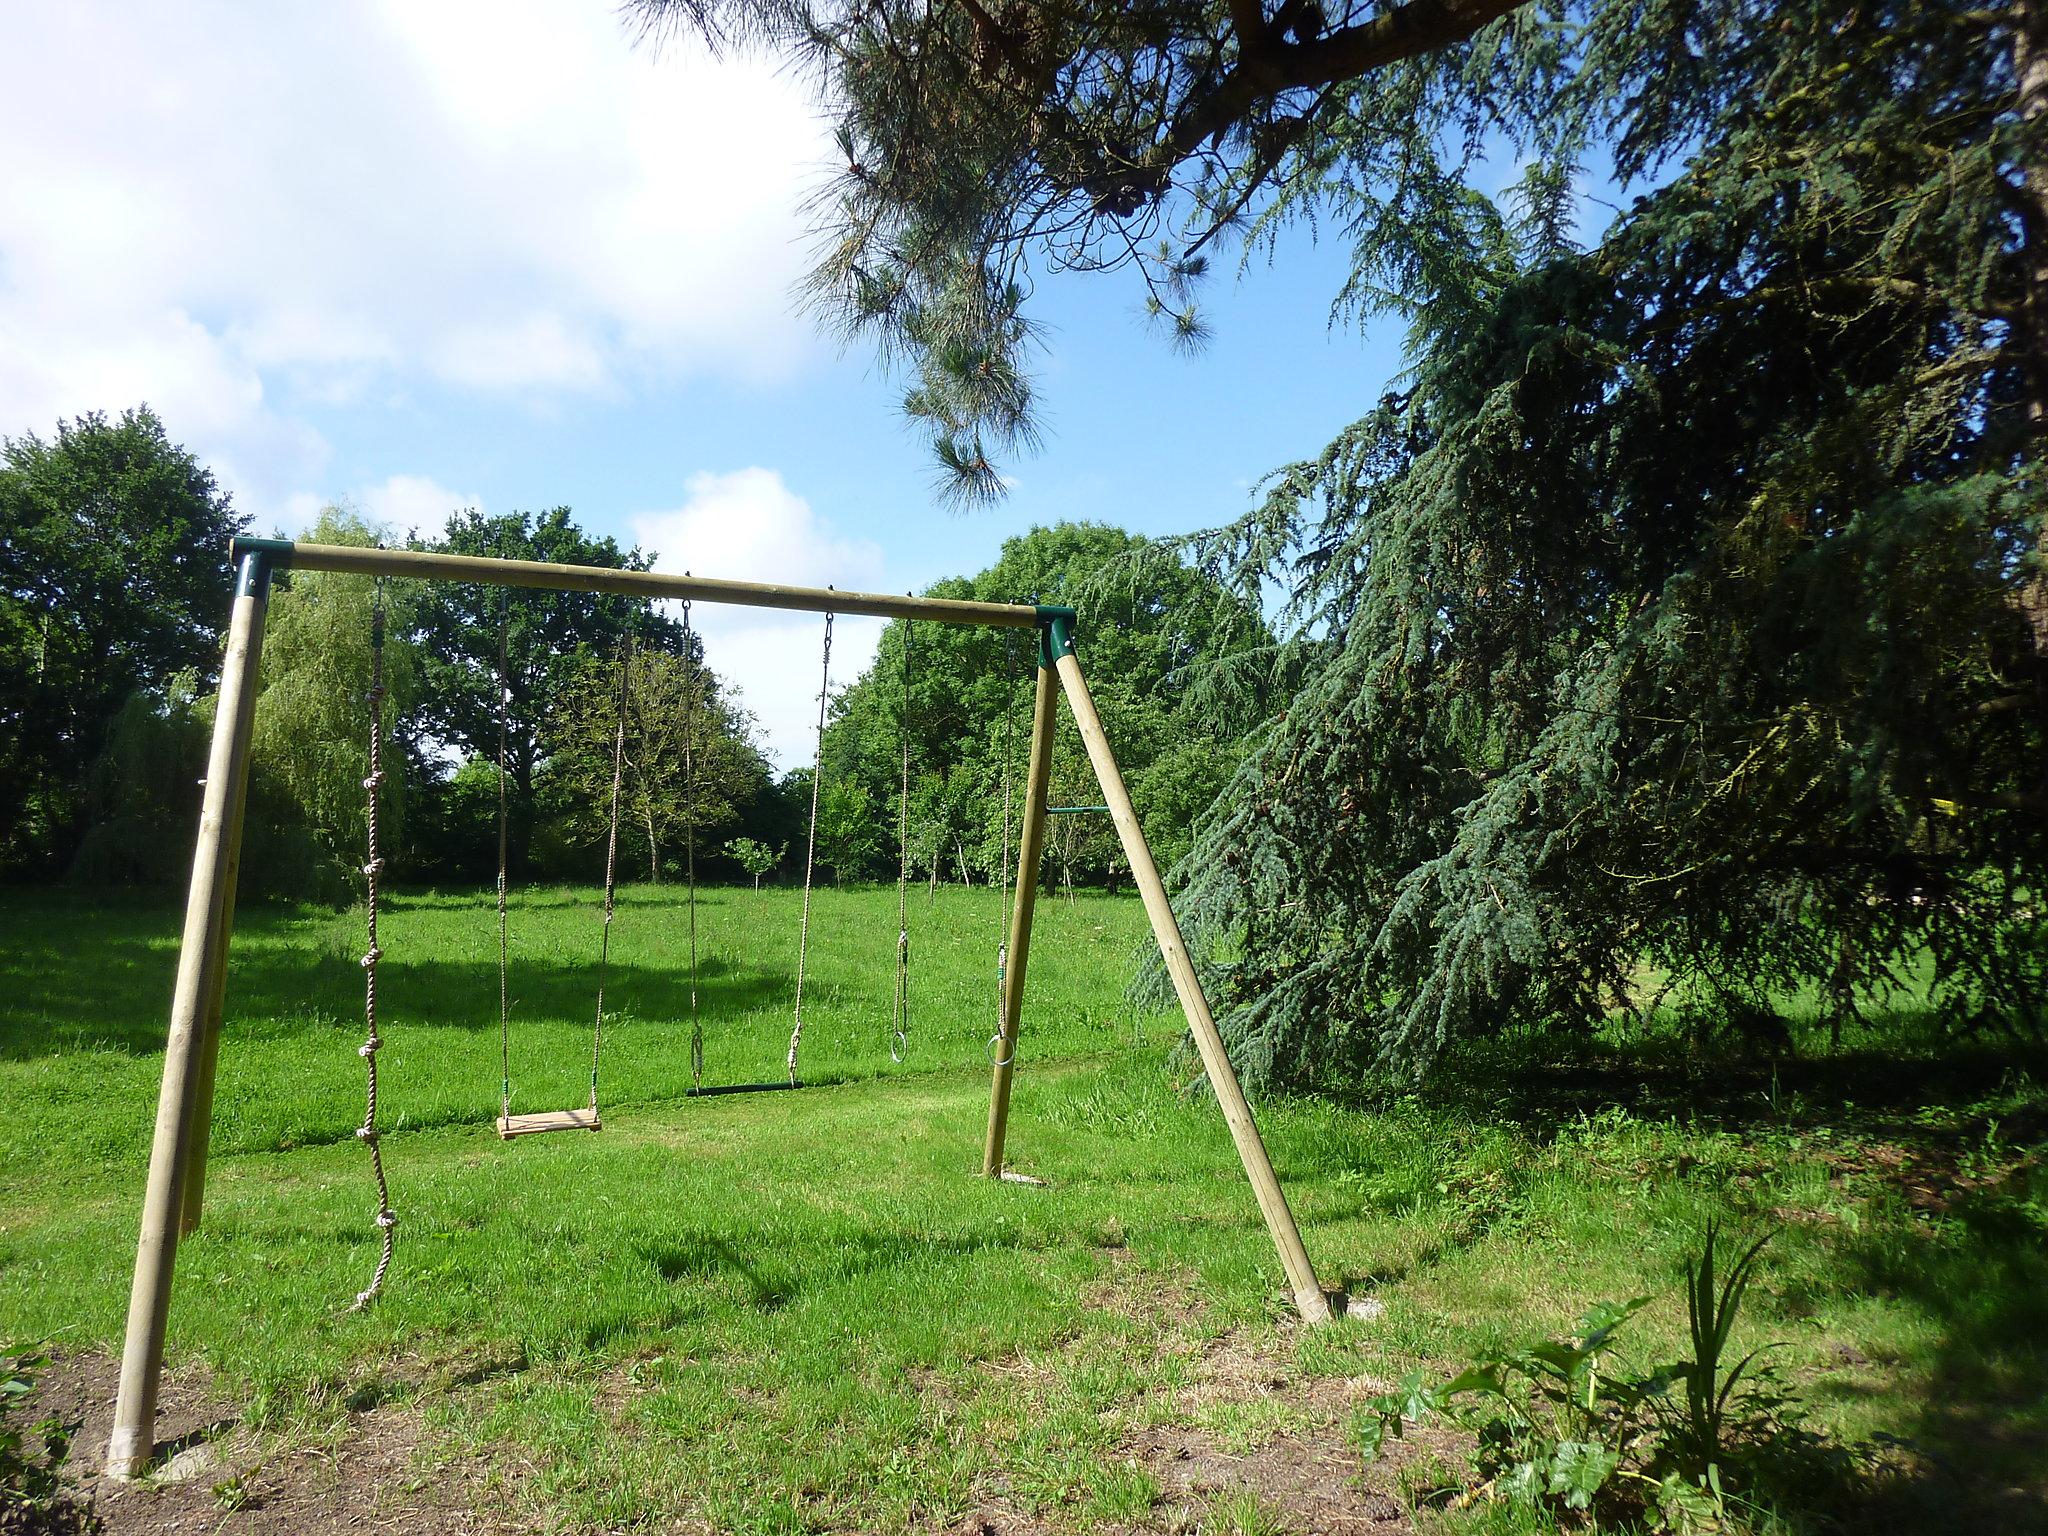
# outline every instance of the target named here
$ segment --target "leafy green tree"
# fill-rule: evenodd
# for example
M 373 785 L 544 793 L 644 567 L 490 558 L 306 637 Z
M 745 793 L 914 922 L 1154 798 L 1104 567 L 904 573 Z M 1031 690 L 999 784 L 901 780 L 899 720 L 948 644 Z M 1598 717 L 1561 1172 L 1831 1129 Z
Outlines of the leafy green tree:
M 751 837 L 739 837 L 726 844 L 726 853 L 753 879 L 755 890 L 759 889 L 761 879 L 778 865 L 786 852 L 786 848 L 776 848 Z
M 92 885 L 173 886 L 188 874 L 193 850 L 201 786 L 206 770 L 215 700 L 201 691 L 196 673 L 175 675 L 161 691 L 137 691 L 129 696 L 110 723 L 104 748 L 88 776 L 84 809 L 88 827 L 70 867 L 71 877 Z
M 886 806 L 865 784 L 828 777 L 818 792 L 815 864 L 831 870 L 835 883 L 843 883 L 846 878 L 880 874 L 886 866 L 892 876 L 896 826 L 893 802 Z M 791 776 L 808 796 L 811 770 L 804 769 Z
M 285 830 L 297 829 L 314 863 L 311 868 L 275 870 L 276 860 L 246 859 L 259 881 L 291 878 L 298 888 L 337 896 L 357 889 L 366 841 L 368 738 L 372 716 L 367 692 L 372 674 L 373 612 L 381 597 L 374 577 L 300 570 L 280 579 L 269 604 L 251 746 L 252 806 L 277 805 Z M 382 672 L 387 695 L 382 707 L 387 743 L 419 703 L 421 688 L 416 653 L 407 638 L 419 592 L 411 584 L 393 583 L 380 594 L 386 611 Z M 379 802 L 384 846 L 403 849 L 411 794 L 402 753 L 387 748 Z M 380 532 L 353 514 L 329 507 L 307 536 L 316 543 L 375 546 Z
M 625 728 L 620 800 L 621 854 L 645 862 L 650 881 L 659 882 L 664 864 L 680 859 L 679 841 L 693 829 L 699 851 L 721 848 L 745 811 L 769 790 L 770 769 L 752 738 L 753 719 L 730 700 L 708 668 L 685 658 L 656 652 L 633 657 L 625 673 Z M 577 840 L 601 845 L 608 826 L 620 707 L 618 667 L 611 660 L 593 659 L 563 696 L 548 736 L 547 798 L 557 804 Z
M 0 441 L 0 869 L 46 874 L 67 865 L 86 830 L 88 770 L 105 749 L 115 723 L 132 695 L 146 693 L 168 710 L 171 680 L 188 672 L 204 683 L 218 668 L 220 636 L 231 602 L 228 543 L 245 525 L 213 478 L 191 453 L 171 442 L 160 420 L 144 405 L 113 421 L 96 412 L 59 425 L 54 441 L 32 435 Z
M 646 652 L 683 653 L 682 626 L 643 601 L 604 594 L 436 583 L 429 586 L 416 611 L 412 633 L 423 668 L 423 695 L 415 729 L 428 745 L 496 763 L 499 745 L 501 642 L 504 648 L 511 855 L 515 867 L 524 867 L 536 817 L 536 788 L 545 759 L 550 717 L 591 656 L 611 656 L 629 634 Z M 440 538 L 415 544 L 439 552 L 638 570 L 650 568 L 652 555 L 585 534 L 566 507 L 543 512 L 487 516 L 471 509 L 451 515 Z
M 1127 775 L 1140 785 L 1155 753 L 1174 743 L 1206 743 L 1218 761 L 1232 760 L 1235 740 L 1264 712 L 1266 672 L 1247 668 L 1247 659 L 1269 648 L 1272 638 L 1256 607 L 1192 567 L 1156 557 L 1144 539 L 1104 525 L 1064 523 L 1006 541 L 997 563 L 975 577 L 935 583 L 929 595 L 1081 606 L 1090 675 Z M 858 782 L 876 807 L 887 807 L 887 835 L 859 874 L 893 876 L 906 718 L 911 755 L 913 866 L 935 880 L 940 859 L 963 859 L 986 878 L 997 878 L 1003 864 L 1003 788 L 1011 785 L 1013 821 L 1020 815 L 1036 640 L 1029 633 L 897 622 L 886 626 L 874 665 L 835 699 L 825 746 L 828 782 Z M 1112 829 L 1071 818 L 1057 826 L 1049 850 L 1063 880 L 1103 881 L 1122 865 Z M 1093 802 L 1099 795 L 1074 728 L 1062 718 L 1053 794 Z M 1153 827 L 1170 848 L 1184 847 L 1196 804 L 1162 794 L 1151 808 L 1172 822 Z M 905 690 L 905 642 L 910 646 L 908 695 Z

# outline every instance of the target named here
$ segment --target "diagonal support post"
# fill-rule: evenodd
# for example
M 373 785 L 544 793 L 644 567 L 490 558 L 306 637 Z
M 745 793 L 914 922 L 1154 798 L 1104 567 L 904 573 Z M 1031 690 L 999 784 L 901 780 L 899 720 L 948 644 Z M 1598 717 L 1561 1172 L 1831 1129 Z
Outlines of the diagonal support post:
M 1058 694 L 1050 661 L 1049 628 L 1042 630 L 1022 825 L 1019 841 L 1015 891 L 1005 951 L 1001 1022 L 992 1074 L 991 1099 L 982 1170 L 982 1176 L 999 1180 L 1003 1172 L 1007 1125 L 1043 845 Z
M 104 1470 L 115 1479 L 130 1479 L 146 1472 L 154 1451 L 154 1426 L 176 1253 L 195 1150 L 204 1147 L 194 1128 L 206 1070 L 208 1023 L 220 992 L 219 971 L 228 959 L 225 930 L 245 794 L 271 558 L 259 549 L 240 558 L 186 911 L 123 1351 L 117 1407 Z
M 1311 1325 L 1329 1322 L 1332 1314 L 1330 1300 L 1316 1277 L 1291 1210 L 1215 1023 L 1077 658 L 1070 616 L 1053 621 L 1050 632 L 1054 666 L 1104 797 L 1176 994 L 1191 1029 L 1210 1084 L 1224 1115 L 1302 1318 Z

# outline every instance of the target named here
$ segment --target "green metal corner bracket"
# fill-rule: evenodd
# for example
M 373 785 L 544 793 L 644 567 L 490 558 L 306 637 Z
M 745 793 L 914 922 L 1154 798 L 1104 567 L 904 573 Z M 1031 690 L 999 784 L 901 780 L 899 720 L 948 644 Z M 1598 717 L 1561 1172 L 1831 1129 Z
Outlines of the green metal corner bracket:
M 1073 608 L 1042 604 L 1036 606 L 1041 640 L 1040 665 L 1050 668 L 1060 656 L 1075 654 L 1074 631 L 1078 616 Z

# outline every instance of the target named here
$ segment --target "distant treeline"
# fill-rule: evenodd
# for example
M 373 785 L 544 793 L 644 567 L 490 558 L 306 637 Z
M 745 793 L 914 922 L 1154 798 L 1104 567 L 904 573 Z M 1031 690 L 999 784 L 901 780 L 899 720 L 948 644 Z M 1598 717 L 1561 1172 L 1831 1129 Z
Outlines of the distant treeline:
M 488 885 L 498 871 L 502 795 L 505 862 L 514 881 L 597 879 L 603 871 L 620 712 L 624 712 L 618 851 L 622 879 L 676 879 L 692 842 L 700 879 L 799 878 L 812 797 L 809 764 L 779 779 L 758 746 L 754 723 L 701 646 L 666 609 L 609 595 L 403 582 L 300 571 L 279 576 L 266 627 L 243 866 L 246 891 L 344 900 L 360 883 L 373 607 L 384 605 L 387 757 L 383 831 L 397 878 L 421 885 Z M 210 475 L 144 408 L 113 422 L 92 415 L 5 445 L 0 487 L 0 872 L 11 878 L 176 886 L 190 856 L 230 591 L 226 542 L 247 526 Z M 831 701 L 816 845 L 820 879 L 894 879 L 902 852 L 919 881 L 1000 879 L 1021 816 L 1035 642 L 1029 634 L 891 623 L 873 665 Z M 995 567 L 932 587 L 932 595 L 1073 603 L 1087 610 L 1082 641 L 1099 703 L 1162 859 L 1182 852 L 1267 702 L 1223 687 L 1231 654 L 1271 643 L 1257 611 L 1175 561 L 1135 560 L 1146 541 L 1105 526 L 1060 524 L 1009 541 Z M 457 512 L 420 549 L 645 570 L 653 554 L 584 532 L 566 507 L 537 514 Z M 1123 865 L 1106 817 L 1061 816 L 1050 824 L 1048 879 L 1114 883 Z M 1052 771 L 1056 804 L 1100 800 L 1077 738 L 1063 720 Z M 330 509 L 309 536 L 330 543 L 370 543 L 385 535 L 347 511 Z

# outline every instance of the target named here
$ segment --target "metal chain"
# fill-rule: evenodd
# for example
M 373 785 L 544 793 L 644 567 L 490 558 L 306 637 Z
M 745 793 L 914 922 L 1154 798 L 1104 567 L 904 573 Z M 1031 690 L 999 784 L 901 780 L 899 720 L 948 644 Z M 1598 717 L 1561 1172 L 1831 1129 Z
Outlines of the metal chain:
M 501 1071 L 501 1116 L 509 1117 L 511 1113 L 509 1069 L 509 937 L 508 898 L 509 823 L 507 773 L 510 691 L 509 676 L 509 593 L 501 594 L 500 642 L 497 681 L 498 750 L 497 759 L 498 820 L 497 908 L 499 953 Z
M 794 1023 L 786 1061 L 788 1081 L 794 1086 L 803 1025 L 802 1004 L 806 970 L 808 935 L 817 829 L 826 713 L 829 694 L 829 675 L 834 615 L 828 612 L 825 619 L 822 672 L 810 817 L 800 924 L 800 943 L 795 992 Z
M 623 644 L 620 654 L 614 753 L 614 776 L 612 781 L 604 892 L 600 956 L 596 989 L 596 1014 L 594 1023 L 589 1106 L 594 1114 L 598 1108 L 598 1088 L 604 1002 L 604 990 L 608 967 L 609 940 L 614 916 L 619 810 L 621 799 L 632 646 L 630 639 Z
M 702 1088 L 703 1036 L 699 1012 L 699 964 L 695 872 L 694 868 L 696 793 L 694 754 L 696 722 L 696 690 L 702 679 L 702 669 L 692 657 L 692 628 L 691 603 L 687 599 L 682 602 L 683 632 L 683 653 L 686 671 L 684 755 L 685 780 L 684 799 L 686 843 L 686 871 L 690 969 L 691 1068 L 694 1088 Z
M 912 622 L 906 618 L 903 622 L 902 706 L 899 727 L 901 739 L 901 785 L 899 801 L 899 932 L 890 1055 L 893 1063 L 902 1064 L 907 1052 L 907 1031 L 909 1020 L 909 981 L 910 939 L 907 923 L 907 886 L 909 863 L 907 832 L 908 795 L 910 780 L 910 723 L 912 663 Z
M 380 1255 L 369 1285 L 356 1296 L 349 1310 L 360 1311 L 379 1298 L 393 1258 L 397 1218 L 391 1207 L 377 1124 L 378 1092 L 377 1053 L 383 1043 L 378 1030 L 378 966 L 383 954 L 378 943 L 379 885 L 382 863 L 380 848 L 380 809 L 382 717 L 386 690 L 383 678 L 385 626 L 384 587 L 381 579 L 376 585 L 371 627 L 371 683 L 365 697 L 369 705 L 368 772 L 362 783 L 366 793 L 366 915 L 367 945 L 360 962 L 365 973 L 365 1041 L 358 1049 L 366 1067 L 366 1106 L 364 1120 L 355 1135 L 369 1150 L 378 1199 L 376 1221 L 381 1237 Z

